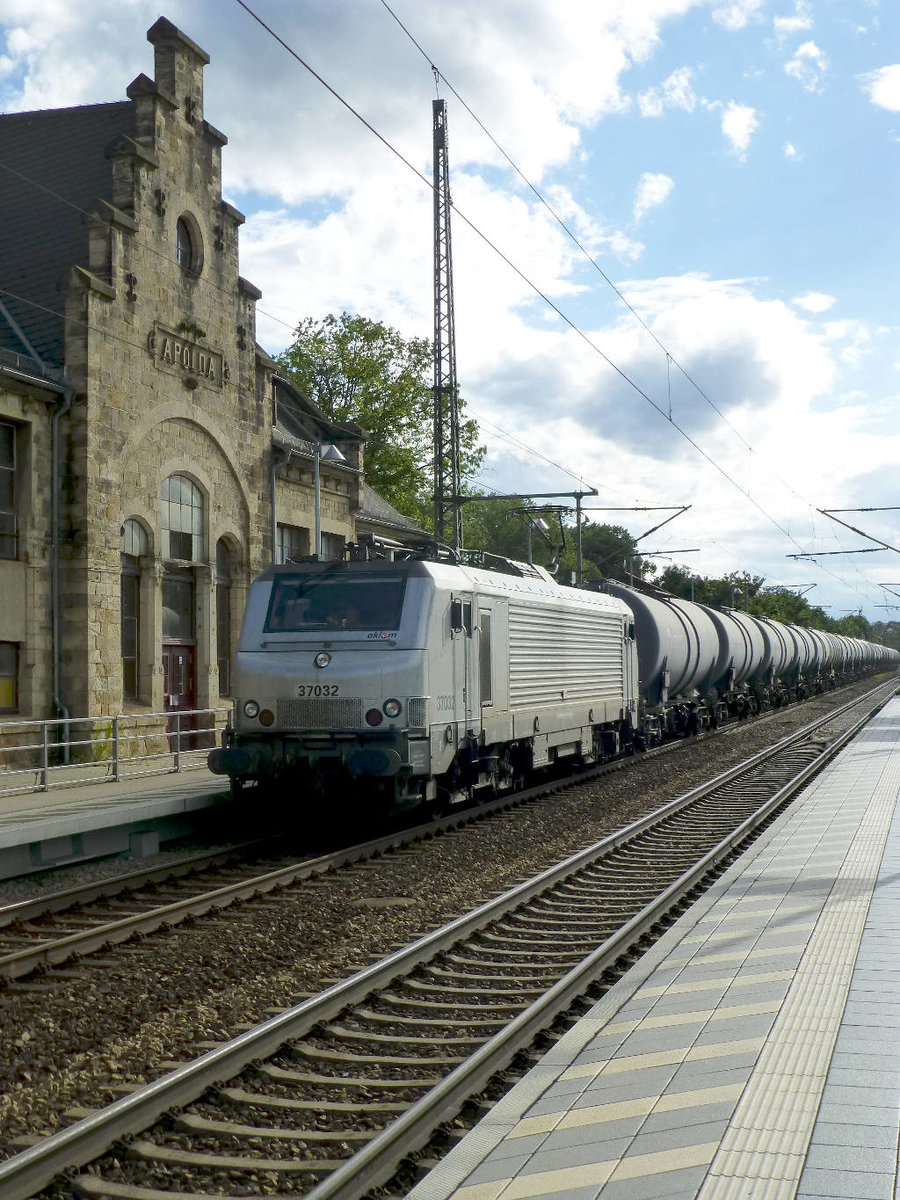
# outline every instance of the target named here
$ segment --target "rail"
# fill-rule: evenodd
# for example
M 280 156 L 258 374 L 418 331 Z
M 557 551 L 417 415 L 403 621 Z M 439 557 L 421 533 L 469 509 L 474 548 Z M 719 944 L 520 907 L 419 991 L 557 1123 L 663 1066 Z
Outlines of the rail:
M 467 1097 L 477 1094 L 496 1071 L 504 1069 L 540 1030 L 548 1028 L 586 988 L 648 932 L 706 875 L 721 868 L 752 834 L 756 825 L 767 819 L 854 736 L 872 715 L 871 711 L 837 737 L 821 754 L 810 736 L 837 714 L 831 713 L 623 829 L 397 951 L 243 1033 L 85 1117 L 0 1164 L 0 1192 L 6 1200 L 25 1200 L 50 1184 L 55 1175 L 83 1165 L 105 1152 L 118 1139 L 142 1132 L 163 1113 L 196 1100 L 208 1087 L 233 1077 L 249 1063 L 275 1053 L 286 1042 L 296 1040 L 404 976 L 523 903 L 595 862 L 599 854 L 641 840 L 659 820 L 678 813 L 740 777 L 749 767 L 764 768 L 773 755 L 806 742 L 810 757 L 788 783 L 771 780 L 772 790 L 765 800 L 757 794 L 758 812 L 742 820 L 618 932 L 605 940 L 530 1006 L 522 1010 L 504 1030 L 491 1037 L 388 1127 L 377 1131 L 364 1148 L 305 1193 L 311 1200 L 352 1200 L 387 1182 L 401 1161 L 426 1143 L 437 1123 L 452 1118 Z M 78 1193 L 102 1197 L 136 1195 L 140 1189 L 108 1182 L 94 1175 L 78 1179 Z
M 218 743 L 221 730 L 229 724 L 231 707 L 45 720 L 13 720 L 0 722 L 0 796 L 49 791 L 54 788 L 103 783 L 195 769 L 205 765 L 207 752 Z

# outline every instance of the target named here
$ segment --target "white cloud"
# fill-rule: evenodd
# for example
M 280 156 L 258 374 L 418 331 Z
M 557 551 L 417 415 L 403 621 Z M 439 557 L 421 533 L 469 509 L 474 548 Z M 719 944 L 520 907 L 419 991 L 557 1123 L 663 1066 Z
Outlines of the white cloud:
M 773 21 L 774 30 L 777 36 L 782 39 L 790 35 L 810 29 L 814 25 L 808 0 L 797 0 L 794 15 L 784 17 L 776 16 Z
M 713 9 L 712 15 L 714 20 L 726 29 L 736 31 L 745 28 L 762 10 L 767 0 L 725 0 Z
M 673 179 L 665 174 L 645 172 L 640 178 L 636 192 L 634 204 L 634 218 L 635 222 L 639 221 L 648 210 L 664 203 L 675 186 Z
M 825 293 L 811 292 L 802 296 L 796 297 L 792 303 L 810 313 L 815 314 L 827 311 L 836 303 L 836 298 Z
M 800 82 L 807 91 L 814 92 L 819 91 L 822 78 L 828 69 L 829 64 L 827 56 L 814 42 L 809 41 L 800 45 L 796 51 L 794 57 L 786 63 L 784 69 L 786 73 Z
M 765 74 L 737 76 L 735 31 L 757 25 L 755 42 L 798 35 L 813 6 L 746 0 L 531 0 L 486 5 L 483 0 L 401 0 L 400 14 L 441 69 L 613 279 L 642 272 L 650 277 L 621 285 L 665 345 L 755 449 L 753 455 L 673 367 L 670 377 L 673 414 L 718 464 L 794 530 L 810 520 L 801 502 L 764 469 L 768 460 L 793 487 L 821 503 L 847 503 L 859 468 L 884 472 L 885 486 L 866 501 L 886 503 L 900 451 L 892 398 L 876 436 L 866 422 L 896 356 L 882 370 L 873 355 L 891 344 L 860 321 L 832 321 L 824 298 L 846 264 L 838 257 L 810 276 L 787 254 L 793 274 L 761 280 L 684 275 L 660 279 L 640 241 L 612 225 L 603 208 L 639 217 L 672 194 L 670 175 L 648 172 L 633 198 L 627 186 L 648 162 L 678 174 L 679 198 L 716 199 L 723 213 L 735 175 L 720 158 L 684 155 L 677 141 L 664 161 L 638 142 L 610 160 L 609 142 L 625 135 L 617 114 L 715 113 L 729 150 L 744 159 L 762 121 Z M 428 335 L 432 325 L 431 102 L 435 90 L 428 66 L 376 2 L 267 0 L 272 26 L 426 176 L 420 181 L 237 6 L 217 0 L 167 0 L 162 11 L 210 54 L 204 114 L 230 138 L 222 159 L 226 194 L 249 215 L 241 234 L 241 273 L 262 289 L 257 337 L 268 351 L 286 345 L 297 319 L 345 309 L 384 320 L 406 335 Z M 702 534 L 705 552 L 697 570 L 784 570 L 785 540 L 684 440 L 458 218 L 465 214 L 665 409 L 668 401 L 665 355 L 630 315 L 610 317 L 614 300 L 546 211 L 509 172 L 496 149 L 451 98 L 454 272 L 460 381 L 471 410 L 538 447 L 565 446 L 563 461 L 604 492 L 646 503 L 696 502 L 688 521 L 712 526 Z M 137 73 L 153 74 L 153 55 L 143 36 L 160 14 L 159 0 L 0 0 L 0 106 L 8 111 L 119 100 Z M 488 470 L 502 491 L 572 487 L 544 461 L 492 441 Z M 675 247 L 680 262 L 708 252 L 719 262 L 744 263 L 749 246 L 724 219 L 721 229 Z M 637 94 L 630 72 L 665 47 L 665 63 L 684 63 L 684 40 L 701 23 L 705 40 L 694 65 L 641 75 L 662 82 Z M 900 112 L 899 64 L 859 78 L 873 103 Z M 747 87 L 746 104 L 705 100 L 699 93 L 715 69 L 732 70 L 732 87 Z M 785 137 L 794 127 L 783 126 L 771 149 L 795 160 L 801 155 Z M 702 19 L 671 29 L 689 12 Z
M 858 77 L 865 92 L 873 104 L 892 112 L 900 112 L 900 64 L 892 64 Z
M 858 320 L 842 320 L 825 323 L 824 336 L 828 342 L 839 344 L 838 354 L 841 361 L 851 367 L 857 367 L 871 351 L 872 333 L 864 323 Z
M 692 80 L 693 70 L 689 67 L 682 67 L 673 72 L 658 88 L 651 88 L 638 94 L 638 102 L 642 116 L 649 117 L 657 117 L 662 115 L 666 108 L 675 108 L 690 112 L 695 110 L 697 103 L 697 97 L 693 89 Z
M 746 157 L 746 153 L 753 135 L 758 130 L 760 122 L 753 107 L 738 104 L 730 100 L 721 117 L 721 126 L 723 134 L 728 140 L 735 155 L 742 160 Z

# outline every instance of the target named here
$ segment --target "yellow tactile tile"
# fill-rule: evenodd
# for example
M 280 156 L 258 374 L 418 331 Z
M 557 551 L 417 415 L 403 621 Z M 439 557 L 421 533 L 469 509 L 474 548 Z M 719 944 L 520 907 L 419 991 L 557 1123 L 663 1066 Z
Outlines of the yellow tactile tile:
M 782 1002 L 778 1000 L 769 1000 L 760 1002 L 732 1005 L 721 1005 L 711 1015 L 711 1021 L 731 1020 L 739 1018 L 760 1015 L 766 1015 L 778 1011 Z
M 701 953 L 689 957 L 678 959 L 668 959 L 662 965 L 664 969 L 681 969 L 690 965 L 701 964 L 705 965 L 730 963 L 741 964 L 752 954 L 754 958 L 759 959 L 760 951 L 754 947 L 751 952 L 747 947 L 739 951 L 708 954 Z M 765 958 L 797 958 L 805 950 L 807 942 L 783 946 L 765 947 Z
M 798 1183 L 842 1014 L 884 843 L 893 816 L 895 796 L 872 800 L 858 820 L 866 835 L 851 840 L 837 875 L 785 1000 L 697 1199 L 723 1200 L 723 1183 L 729 1176 L 740 1180 L 744 1191 L 733 1195 L 770 1197 L 774 1178 L 769 1154 L 760 1148 L 763 1137 L 768 1148 L 773 1130 L 781 1132 L 778 1181 L 795 1190 Z M 800 875 L 804 884 L 824 878 L 823 862 L 818 860 Z
M 759 1052 L 764 1044 L 764 1037 L 756 1037 L 701 1045 L 691 1048 L 685 1057 L 685 1061 L 698 1061 L 711 1060 L 732 1055 Z
M 465 1185 L 454 1191 L 454 1200 L 498 1200 L 505 1187 L 512 1181 L 509 1177 L 505 1179 L 471 1185 Z
M 568 1190 L 591 1186 L 600 1187 L 606 1183 L 616 1165 L 616 1160 L 516 1176 L 502 1194 L 503 1200 L 526 1200 L 531 1197 L 558 1195 Z
M 640 1023 L 640 1019 L 636 1019 L 624 1020 L 610 1023 L 603 1028 L 603 1036 L 613 1036 L 626 1035 L 633 1032 L 637 1028 Z
M 653 1107 L 654 1112 L 672 1112 L 710 1104 L 735 1101 L 739 1099 L 743 1088 L 742 1084 L 730 1084 L 662 1095 Z
M 610 1183 L 686 1169 L 709 1164 L 712 1160 L 718 1148 L 718 1143 L 710 1142 L 645 1154 L 639 1154 L 623 1158 L 610 1176 Z
M 559 1130 L 575 1128 L 630 1117 L 648 1115 L 653 1109 L 657 1101 L 655 1095 L 636 1099 L 613 1102 L 536 1116 L 526 1116 L 520 1119 L 506 1136 L 512 1139 Z
M 641 989 L 635 996 L 636 1000 L 657 998 L 663 995 L 682 995 L 725 988 L 752 987 L 760 986 L 768 983 L 789 981 L 793 976 L 793 970 L 778 970 L 769 972 L 749 973 L 739 976 L 727 975 L 705 980 L 686 981 Z
M 759 934 L 759 926 L 748 919 L 745 930 L 737 929 L 732 926 L 706 933 L 696 937 L 686 938 L 681 942 L 683 946 L 695 945 L 733 939 L 743 934 L 750 940 Z M 813 929 L 814 921 L 799 921 L 777 926 L 779 934 L 796 933 L 807 933 Z M 746 952 L 752 952 L 754 946 L 748 941 Z M 772 914 L 765 914 L 766 918 Z
M 632 1055 L 606 1060 L 599 1070 L 595 1071 L 594 1075 L 615 1075 L 664 1066 L 677 1065 L 684 1061 L 687 1051 L 685 1046 L 664 1051 Z M 579 1077 L 566 1073 L 568 1078 Z

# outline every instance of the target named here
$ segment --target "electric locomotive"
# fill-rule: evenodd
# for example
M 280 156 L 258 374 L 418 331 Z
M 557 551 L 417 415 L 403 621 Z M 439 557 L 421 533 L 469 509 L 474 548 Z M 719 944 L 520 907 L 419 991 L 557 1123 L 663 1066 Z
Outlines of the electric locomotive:
M 480 566 L 411 556 L 392 561 L 304 562 L 269 567 L 251 586 L 235 665 L 236 699 L 232 726 L 209 760 L 212 771 L 229 776 L 236 792 L 250 785 L 277 783 L 281 795 L 333 794 L 342 781 L 354 780 L 381 808 L 401 807 L 429 801 L 460 802 L 481 788 L 500 791 L 514 786 L 532 770 L 566 759 L 587 763 L 618 754 L 634 743 L 638 702 L 638 669 L 633 614 L 619 597 L 559 586 L 542 568 L 484 556 Z

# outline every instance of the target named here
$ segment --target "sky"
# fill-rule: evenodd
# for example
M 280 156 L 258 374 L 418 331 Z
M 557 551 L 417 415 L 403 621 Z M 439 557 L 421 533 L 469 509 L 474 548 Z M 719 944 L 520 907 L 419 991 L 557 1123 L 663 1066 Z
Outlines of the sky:
M 636 538 L 684 505 L 690 509 L 638 543 L 660 568 L 674 561 L 705 577 L 744 571 L 801 591 L 835 618 L 859 610 L 871 620 L 900 619 L 900 577 L 898 512 L 856 511 L 900 506 L 900 351 L 897 346 L 898 160 L 900 153 L 900 5 L 891 0 L 388 0 L 246 0 L 156 0 L 0 0 L 0 112 L 119 101 L 137 73 L 154 74 L 147 29 L 164 14 L 212 57 L 205 73 L 204 117 L 229 137 L 223 153 L 223 194 L 248 217 L 241 233 L 241 273 L 260 288 L 257 339 L 270 354 L 286 347 L 299 320 L 344 310 L 386 322 L 408 337 L 433 334 L 432 102 L 447 100 L 458 379 L 489 452 L 478 483 L 494 493 L 599 491 L 583 503 L 591 520 L 621 524 Z M 897 549 L 843 553 L 875 546 L 838 519 Z

